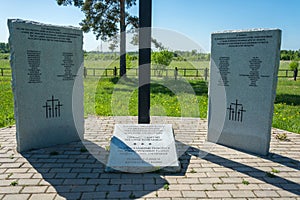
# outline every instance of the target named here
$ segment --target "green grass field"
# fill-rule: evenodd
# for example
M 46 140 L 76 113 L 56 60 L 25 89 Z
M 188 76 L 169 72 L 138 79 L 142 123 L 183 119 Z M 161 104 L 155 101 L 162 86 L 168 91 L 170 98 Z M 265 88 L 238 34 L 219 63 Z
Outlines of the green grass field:
M 9 77 L 1 77 L 0 75 L 0 100 L 1 104 L 0 115 L 0 127 L 8 126 L 13 124 L 15 123 L 14 118 L 13 102 L 13 98 L 11 86 L 11 81 L 10 83 L 11 78 Z
M 207 118 L 207 85 L 202 79 L 189 79 L 188 82 L 180 81 L 176 81 L 171 78 L 153 78 L 151 86 L 151 116 L 169 116 L 196 117 Z M 97 78 L 88 78 L 84 80 L 85 94 L 85 116 L 90 115 L 98 115 L 105 116 L 120 115 L 124 116 L 129 115 L 137 115 L 137 107 L 138 103 L 137 96 L 137 79 L 133 78 L 125 82 L 116 78 L 102 78 L 99 82 Z M 274 107 L 273 126 L 274 127 L 298 133 L 300 133 L 300 80 L 296 82 L 289 78 L 280 78 L 278 82 L 277 95 Z M 8 126 L 14 124 L 13 99 L 10 80 L 10 76 L 0 77 L 0 100 L 1 104 L 0 117 L 0 127 Z M 183 62 L 175 61 L 171 63 L 170 68 L 198 68 L 209 67 L 209 62 Z M 88 67 L 103 68 L 109 66 L 109 68 L 118 67 L 118 61 L 103 61 L 88 59 L 84 65 Z M 0 60 L 0 68 L 9 68 L 9 60 Z M 288 62 L 281 62 L 280 69 L 288 69 Z M 131 67 L 136 67 L 137 62 L 133 61 Z M 180 91 L 187 91 L 185 94 Z
M 278 80 L 277 89 L 277 93 L 274 108 L 273 123 L 273 127 L 291 131 L 293 132 L 300 133 L 300 80 L 296 81 L 294 81 L 291 79 L 282 78 Z

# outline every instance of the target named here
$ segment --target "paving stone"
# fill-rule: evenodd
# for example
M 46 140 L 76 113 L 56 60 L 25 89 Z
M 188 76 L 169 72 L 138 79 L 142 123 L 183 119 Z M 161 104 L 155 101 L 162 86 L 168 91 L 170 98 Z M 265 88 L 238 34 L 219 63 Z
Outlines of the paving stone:
M 180 191 L 159 191 L 157 192 L 158 196 L 159 197 L 182 197 L 182 195 Z
M 32 194 L 32 196 L 28 199 L 31 200 L 53 200 L 55 198 L 56 194 Z
M 220 198 L 231 197 L 230 193 L 227 191 L 206 191 L 207 196 L 210 198 Z
M 257 197 L 279 197 L 279 194 L 274 191 L 267 190 L 261 191 L 263 190 L 255 190 L 253 191 Z
M 82 185 L 86 184 L 87 180 L 85 179 L 66 179 L 63 181 L 63 185 Z
M 29 198 L 30 194 L 8 194 L 1 200 L 27 200 Z
M 231 184 L 213 184 L 213 187 L 217 190 L 236 190 L 239 189 L 235 186 L 237 185 Z
M 131 184 L 132 182 L 132 180 L 130 179 L 111 179 L 110 182 L 110 184 Z
M 10 168 L 6 170 L 6 173 L 9 173 L 7 174 L 12 173 L 25 173 L 31 168 Z
M 177 182 L 180 184 L 195 184 L 199 183 L 199 179 L 197 178 L 185 178 L 181 179 L 177 179 Z
M 100 185 L 96 187 L 96 191 L 107 191 L 105 192 L 114 191 L 118 191 L 120 187 L 119 185 Z
M 257 190 L 261 189 L 258 184 L 249 183 L 248 185 L 244 184 L 236 184 L 237 188 L 241 190 Z
M 17 181 L 16 180 L 10 179 L 8 180 L 0 180 L 0 187 L 6 186 L 10 186 L 10 185 L 13 181 Z
M 92 185 L 83 185 L 85 186 L 79 185 L 75 185 L 71 187 L 71 191 L 74 192 L 88 192 L 95 191 L 96 186 Z
M 57 195 L 54 200 L 68 200 L 66 198 L 59 195 Z
M 131 185 L 121 185 L 121 191 L 136 191 L 143 190 L 143 185 L 133 185 L 129 184 Z
M 222 180 L 219 178 L 201 178 L 199 179 L 201 183 L 205 184 L 210 183 L 222 183 Z
M 230 191 L 231 195 L 235 198 L 240 197 L 255 197 L 254 193 L 252 191 L 246 190 L 240 190 L 238 191 Z
M 40 179 L 19 179 L 18 181 L 18 185 L 22 186 L 23 185 L 38 185 L 38 183 L 42 180 Z
M 110 180 L 111 179 L 88 179 L 87 182 L 87 184 L 91 184 L 94 185 L 92 184 L 99 185 L 105 185 L 109 184 Z
M 203 191 L 182 191 L 183 197 L 186 198 L 192 197 L 199 198 L 205 198 L 207 197 L 205 192 Z
M 221 178 L 222 182 L 225 183 L 234 183 L 239 184 L 237 183 L 242 183 L 243 179 L 241 178 Z
M 81 199 L 88 199 L 86 200 L 91 199 L 106 199 L 104 198 L 108 195 L 104 192 L 84 192 L 82 195 Z
M 48 186 L 25 186 L 21 192 L 22 193 L 44 193 L 47 189 Z
M 215 189 L 212 184 L 196 184 L 194 185 L 190 185 L 191 189 L 194 190 L 204 191 L 211 190 L 215 190 Z
M 46 191 L 46 193 L 57 193 L 56 189 L 54 188 L 56 187 L 50 186 L 49 186 Z
M 7 187 L 0 187 L 0 194 L 15 194 L 20 192 L 22 188 L 21 186 L 9 186 Z
M 170 184 L 169 186 L 169 190 L 173 190 L 180 191 L 178 190 L 185 191 L 190 191 L 191 189 L 190 185 L 186 184 L 175 184 L 177 185 L 173 184 Z
M 198 200 L 200 198 L 189 198 L 183 197 L 185 198 L 172 198 L 172 200 Z
M 19 155 L 11 150 L 0 150 L 0 199 L 19 197 L 26 200 L 33 198 L 44 200 L 48 198 L 57 200 L 64 199 L 72 200 L 81 199 L 105 199 L 105 195 L 110 199 L 128 199 L 131 192 L 139 199 L 147 200 L 152 199 L 185 200 L 208 199 L 261 199 L 265 200 L 286 199 L 299 199 L 300 181 L 297 166 L 289 164 L 291 160 L 300 161 L 299 147 L 300 143 L 300 135 L 294 134 L 287 147 L 279 148 L 269 161 L 267 157 L 259 157 L 241 152 L 218 145 L 214 145 L 204 141 L 207 131 L 196 131 L 198 139 L 190 140 L 185 144 L 200 143 L 194 148 L 211 152 L 204 157 L 189 156 L 188 154 L 182 156 L 182 163 L 188 166 L 187 171 L 181 171 L 183 173 L 162 175 L 157 173 L 138 174 L 108 173 L 103 172 L 104 166 L 100 163 L 82 163 L 62 162 L 69 160 L 83 159 L 94 160 L 89 153 L 83 154 L 79 151 L 82 147 L 82 143 L 74 143 L 30 152 Z M 87 120 L 87 128 L 93 131 L 84 133 L 93 141 L 104 148 L 108 142 L 115 122 L 113 117 L 102 117 L 98 118 L 91 116 Z M 205 130 L 207 125 L 198 119 L 191 119 L 186 123 L 187 119 L 172 118 L 164 117 L 168 123 L 172 123 L 181 142 L 186 138 L 187 134 L 193 134 L 190 129 L 196 124 L 202 124 L 197 127 Z M 12 129 L 0 129 L 1 139 L 5 138 L 6 146 L 15 145 L 15 130 L 7 131 Z M 280 179 L 266 178 L 264 169 L 282 169 L 278 175 Z M 2 158 L 7 159 L 14 153 L 17 160 L 13 163 L 2 163 Z M 271 151 L 275 152 L 272 147 L 279 147 L 282 143 L 275 140 L 271 145 Z M 60 153 L 59 157 L 52 157 L 48 155 L 54 150 Z M 12 178 L 6 179 L 10 172 L 21 178 Z M 162 188 L 167 181 L 169 185 L 169 191 Z M 18 186 L 10 186 L 11 181 L 18 181 Z M 243 180 L 249 181 L 249 185 L 242 184 Z M 123 119 L 138 119 L 135 117 L 127 117 Z M 197 173 L 190 173 L 193 168 Z M 198 152 L 191 149 L 189 153 Z M 158 124 L 162 121 L 155 118 Z M 59 158 L 61 163 L 55 163 Z M 206 166 L 202 170 L 201 165 Z M 194 155 L 203 155 L 198 153 Z
M 33 173 L 13 173 L 13 175 L 9 178 L 16 179 L 14 178 L 18 179 L 22 179 L 23 178 L 27 179 L 32 177 L 33 175 Z
M 94 178 L 94 179 L 99 177 L 100 174 L 98 173 L 79 173 L 77 177 L 80 178 Z
M 71 179 L 76 177 L 77 175 L 77 173 L 57 173 L 55 176 L 55 178 L 62 178 L 67 179 L 71 178 Z M 52 175 L 51 178 L 53 177 Z M 48 174 L 50 174 L 49 172 Z
M 115 191 L 113 192 L 109 192 L 107 196 L 108 199 L 125 199 L 129 198 L 129 197 L 131 193 L 132 192 L 125 191 L 127 192 L 123 191 L 121 192 L 119 191 Z
M 277 193 L 279 194 L 281 198 L 286 197 L 299 197 L 300 194 L 298 193 L 300 193 L 299 190 L 295 190 L 287 191 L 278 190 Z
M 59 193 L 60 196 L 63 197 L 68 200 L 77 200 L 81 198 L 82 193 L 78 192 L 73 192 L 71 193 Z

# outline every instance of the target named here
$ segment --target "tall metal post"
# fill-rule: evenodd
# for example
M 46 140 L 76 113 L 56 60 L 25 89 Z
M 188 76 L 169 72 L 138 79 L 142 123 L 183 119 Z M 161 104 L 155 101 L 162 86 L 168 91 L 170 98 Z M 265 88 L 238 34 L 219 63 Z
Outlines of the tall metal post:
M 121 31 L 120 36 L 121 41 L 120 44 L 120 77 L 125 76 L 126 76 L 126 33 L 125 16 L 125 0 L 120 0 L 120 27 Z
M 151 73 L 150 69 L 151 65 L 151 28 L 152 6 L 152 0 L 140 0 L 139 3 L 139 79 L 138 102 L 138 124 L 150 124 L 150 77 Z

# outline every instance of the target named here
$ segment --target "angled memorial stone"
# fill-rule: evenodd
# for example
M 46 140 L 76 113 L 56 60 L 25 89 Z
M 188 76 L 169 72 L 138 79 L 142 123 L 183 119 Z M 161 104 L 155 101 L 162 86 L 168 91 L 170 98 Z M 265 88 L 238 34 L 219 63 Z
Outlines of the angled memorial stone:
M 276 93 L 277 78 L 280 56 L 281 30 L 275 29 L 270 30 L 258 29 L 259 30 L 239 31 L 231 31 L 212 34 L 210 74 L 209 93 L 208 132 L 208 141 L 219 143 L 225 145 L 246 151 L 256 153 L 262 155 L 266 155 L 269 151 L 273 110 Z
M 106 170 L 106 172 L 117 172 L 140 173 L 150 172 L 158 170 L 161 170 L 169 172 L 177 172 L 181 170 L 178 160 L 172 126 L 171 124 L 116 124 L 114 130 L 110 145 L 110 152 Z
M 16 124 L 17 150 L 21 152 L 27 150 L 47 147 L 79 140 L 83 137 L 84 128 L 83 107 L 83 54 L 82 45 L 83 35 L 81 30 L 77 28 L 48 25 L 34 22 L 17 19 L 9 19 L 8 24 L 10 35 L 9 41 L 11 52 L 12 84 L 14 99 L 14 104 Z

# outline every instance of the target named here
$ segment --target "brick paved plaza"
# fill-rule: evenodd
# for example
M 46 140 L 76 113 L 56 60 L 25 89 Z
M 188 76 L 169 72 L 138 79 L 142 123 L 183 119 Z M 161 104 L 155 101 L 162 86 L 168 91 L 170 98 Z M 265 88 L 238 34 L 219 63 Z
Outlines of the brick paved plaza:
M 158 172 L 142 174 L 133 174 L 119 173 L 111 174 L 104 171 L 109 152 L 109 142 L 115 123 L 137 123 L 137 117 L 95 117 L 91 116 L 86 119 L 85 126 L 85 141 L 36 150 L 20 154 L 16 152 L 15 127 L 0 129 L 0 199 L 27 200 L 92 199 L 143 199 L 150 200 L 159 199 L 163 200 L 192 199 L 300 199 L 300 135 L 272 128 L 270 155 L 263 157 L 250 154 L 222 146 L 206 142 L 207 121 L 193 118 L 152 117 L 151 123 L 169 123 L 173 124 L 182 169 L 181 173 L 169 174 Z M 283 133 L 287 133 L 287 141 L 279 141 L 275 136 Z

